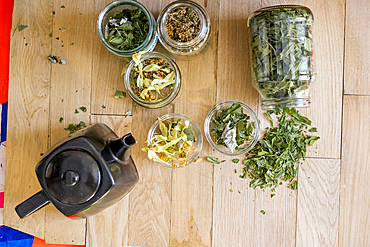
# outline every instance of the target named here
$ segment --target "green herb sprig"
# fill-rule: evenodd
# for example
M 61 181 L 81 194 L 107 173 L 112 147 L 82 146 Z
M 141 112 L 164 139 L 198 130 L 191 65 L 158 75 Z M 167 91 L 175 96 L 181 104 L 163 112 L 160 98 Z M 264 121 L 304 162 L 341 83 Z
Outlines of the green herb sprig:
M 249 186 L 253 188 L 259 187 L 262 189 L 268 187 L 275 188 L 282 184 L 279 180 L 288 181 L 290 189 L 298 189 L 298 183 L 296 179 L 298 169 L 298 165 L 301 160 L 305 158 L 307 147 L 312 145 L 321 137 L 308 135 L 309 130 L 314 128 L 310 128 L 311 122 L 308 118 L 303 116 L 294 108 L 286 108 L 282 109 L 277 109 L 273 111 L 268 111 L 267 114 L 273 123 L 271 115 L 276 115 L 278 122 L 278 126 L 269 128 L 267 126 L 265 135 L 263 137 L 247 155 L 247 159 L 243 161 L 243 174 L 239 177 L 252 179 Z

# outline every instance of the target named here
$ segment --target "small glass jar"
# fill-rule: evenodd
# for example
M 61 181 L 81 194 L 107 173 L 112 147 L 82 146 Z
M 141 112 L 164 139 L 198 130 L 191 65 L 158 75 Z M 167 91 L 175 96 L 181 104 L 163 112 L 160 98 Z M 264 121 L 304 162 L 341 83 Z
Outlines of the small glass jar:
M 174 73 L 175 83 L 173 84 L 173 88 L 171 92 L 164 98 L 158 101 L 154 102 L 150 102 L 146 101 L 134 93 L 132 86 L 134 78 L 133 71 L 134 73 L 134 68 L 138 68 L 134 60 L 131 60 L 126 70 L 124 77 L 124 84 L 128 94 L 134 102 L 143 107 L 148 108 L 155 109 L 164 107 L 172 103 L 175 103 L 175 101 L 178 97 L 181 91 L 181 75 L 180 70 L 175 61 L 168 56 L 162 53 L 156 52 L 149 52 L 141 55 L 140 62 L 142 62 L 148 59 L 155 58 L 163 59 L 165 61 L 172 67 Z
M 209 46 L 209 40 L 211 28 L 211 24 L 210 19 L 207 13 L 202 6 L 192 1 L 183 1 L 179 0 L 171 3 L 164 8 L 160 14 L 157 21 L 157 31 L 159 40 L 163 46 L 177 58 L 182 59 L 190 59 L 198 56 L 206 51 Z M 199 18 L 199 31 L 196 37 L 186 42 L 180 42 L 175 40 L 171 38 L 167 32 L 166 23 L 170 13 L 174 11 L 179 8 L 188 8 L 192 10 Z
M 131 58 L 133 54 L 142 51 L 150 52 L 154 49 L 158 39 L 156 32 L 156 22 L 151 12 L 142 4 L 135 0 L 116 0 L 109 4 L 103 9 L 99 15 L 97 23 L 97 29 L 99 37 L 105 47 L 111 52 L 115 55 L 122 58 Z M 122 10 L 127 9 L 133 10 L 138 8 L 142 11 L 146 16 L 148 21 L 149 31 L 147 36 L 143 43 L 137 47 L 131 50 L 121 50 L 116 48 L 110 44 L 107 40 L 108 36 L 107 25 L 109 21 L 109 18 L 114 16 L 122 12 Z
M 272 110 L 276 108 L 303 107 L 310 107 L 309 85 L 315 80 L 313 57 L 312 33 L 313 15 L 310 9 L 306 7 L 298 5 L 281 5 L 263 8 L 254 12 L 248 19 L 248 25 L 250 29 L 250 40 L 252 63 L 252 73 L 256 88 L 262 97 L 262 109 L 267 110 Z
M 164 115 L 159 118 L 161 122 L 167 126 L 171 122 L 176 122 L 180 120 L 184 125 L 186 120 L 190 122 L 189 128 L 194 132 L 196 141 L 193 144 L 192 148 L 187 157 L 185 161 L 173 161 L 170 166 L 160 163 L 167 167 L 174 168 L 179 168 L 184 167 L 191 163 L 196 161 L 199 157 L 203 144 L 203 138 L 201 130 L 197 123 L 189 117 L 185 115 L 177 113 L 170 113 L 165 115 Z M 150 128 L 147 137 L 147 143 L 148 145 L 152 142 L 155 135 L 161 135 L 158 118 Z

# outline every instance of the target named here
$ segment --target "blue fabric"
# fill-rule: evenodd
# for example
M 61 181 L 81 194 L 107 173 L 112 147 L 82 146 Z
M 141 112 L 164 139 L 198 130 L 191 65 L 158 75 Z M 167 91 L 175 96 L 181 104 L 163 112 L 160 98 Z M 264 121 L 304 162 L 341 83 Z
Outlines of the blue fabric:
M 30 235 L 11 228 L 6 226 L 1 226 L 0 229 L 0 247 L 5 247 L 3 246 L 10 247 L 32 247 L 32 245 L 34 237 Z
M 0 143 L 6 141 L 7 127 L 7 118 L 8 106 L 8 102 L 5 102 L 2 106 L 1 104 L 2 109 L 1 116 L 1 136 Z

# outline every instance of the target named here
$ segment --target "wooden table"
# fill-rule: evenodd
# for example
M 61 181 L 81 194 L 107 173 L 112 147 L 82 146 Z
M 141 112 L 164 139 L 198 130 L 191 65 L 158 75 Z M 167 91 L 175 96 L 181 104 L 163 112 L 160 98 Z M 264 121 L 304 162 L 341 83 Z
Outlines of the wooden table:
M 111 0 L 49 1 L 36 1 L 16 0 L 13 18 L 9 99 L 9 116 L 6 173 L 4 223 L 53 243 L 85 244 L 89 246 L 242 246 L 370 246 L 370 197 L 368 192 L 370 169 L 369 134 L 370 90 L 368 73 L 370 65 L 370 25 L 368 19 L 370 4 L 367 0 L 291 0 L 240 0 L 198 1 L 207 11 L 212 21 L 212 34 L 208 51 L 201 58 L 190 61 L 177 61 L 183 76 L 183 92 L 176 104 L 159 110 L 150 110 L 135 106 L 129 97 L 122 99 L 114 99 L 115 91 L 125 89 L 120 74 L 125 62 L 112 55 L 101 44 L 96 31 L 97 15 Z M 170 169 L 149 161 L 141 151 L 150 125 L 159 116 L 172 112 L 186 114 L 202 126 L 207 113 L 215 104 L 228 100 L 240 100 L 256 111 L 264 127 L 268 125 L 261 109 L 257 91 L 252 87 L 246 21 L 249 14 L 261 7 L 287 3 L 303 4 L 311 8 L 315 16 L 314 33 L 317 79 L 312 86 L 312 105 L 300 112 L 309 117 L 318 128 L 321 139 L 308 152 L 306 161 L 299 167 L 299 188 L 297 192 L 280 185 L 274 198 L 270 199 L 270 192 L 250 189 L 247 180 L 240 179 L 233 169 L 241 170 L 243 165 L 231 163 L 231 158 L 214 152 L 208 143 L 204 143 L 201 156 L 214 156 L 228 161 L 217 166 L 205 161 L 180 169 Z M 33 171 L 42 153 L 67 134 L 63 129 L 70 123 L 80 122 L 90 123 L 105 122 L 121 135 L 131 131 L 139 143 L 131 151 L 140 173 L 140 181 L 132 192 L 117 204 L 97 215 L 86 220 L 74 221 L 66 218 L 51 205 L 20 221 L 13 207 L 41 189 Z M 170 0 L 140 0 L 156 17 Z M 49 64 L 47 58 L 50 53 L 66 60 L 67 65 Z M 87 107 L 87 112 L 73 113 L 81 106 Z M 28 25 L 28 29 L 18 32 L 18 25 Z M 155 50 L 165 52 L 159 43 Z M 127 110 L 131 110 L 132 115 L 126 117 Z M 59 122 L 60 116 L 64 118 L 63 124 Z

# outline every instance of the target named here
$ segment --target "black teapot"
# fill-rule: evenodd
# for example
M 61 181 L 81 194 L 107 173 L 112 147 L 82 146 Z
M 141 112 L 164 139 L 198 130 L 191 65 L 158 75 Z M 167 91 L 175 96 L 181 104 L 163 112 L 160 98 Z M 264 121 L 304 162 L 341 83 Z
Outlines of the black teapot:
M 74 133 L 63 139 L 54 145 L 46 154 L 36 167 L 36 173 L 42 190 L 18 205 L 15 209 L 19 217 L 23 218 L 33 213 L 51 202 L 58 210 L 66 216 L 74 219 L 85 218 L 100 212 L 118 201 L 131 191 L 139 179 L 139 175 L 130 153 L 130 149 L 136 142 L 134 138 L 131 134 L 127 134 L 120 138 L 107 126 L 103 123 L 99 123 L 85 128 Z

